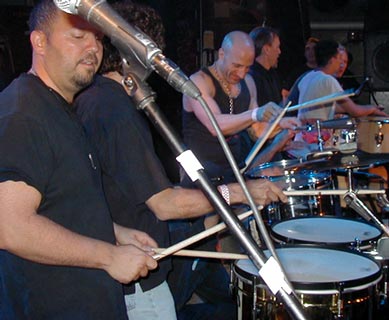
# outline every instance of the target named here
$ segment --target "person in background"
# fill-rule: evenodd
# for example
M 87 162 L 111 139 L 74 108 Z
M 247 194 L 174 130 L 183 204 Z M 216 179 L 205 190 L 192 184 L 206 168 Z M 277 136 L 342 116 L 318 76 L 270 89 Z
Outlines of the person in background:
M 356 79 L 355 75 L 349 70 L 349 66 L 352 62 L 352 55 L 345 47 L 344 50 L 340 51 L 341 55 L 341 58 L 342 62 L 338 70 L 335 74 L 335 76 L 338 80 L 341 86 L 344 90 L 351 89 L 357 89 L 360 85 L 360 84 Z
M 100 74 L 95 79 L 92 85 L 78 95 L 76 101 L 77 112 L 85 129 L 86 133 L 95 149 L 102 167 L 104 189 L 113 219 L 117 223 L 142 230 L 153 236 L 161 248 L 170 247 L 169 233 L 167 220 L 200 217 L 214 210 L 201 190 L 187 189 L 172 185 L 167 178 L 163 168 L 153 149 L 151 134 L 143 115 L 138 112 L 130 96 L 131 92 L 122 84 L 123 76 L 123 62 L 118 50 L 110 42 L 108 38 L 104 40 L 104 56 Z M 176 319 L 174 300 L 166 281 L 171 265 L 170 258 L 164 258 L 159 264 L 159 268 L 151 272 L 148 277 L 124 288 L 127 311 L 129 319 Z M 113 3 L 113 8 L 127 21 L 137 26 L 152 38 L 160 47 L 164 47 L 164 30 L 160 16 L 150 7 L 128 1 Z M 259 204 L 267 203 L 273 199 L 285 201 L 284 193 L 270 182 L 249 182 L 249 187 L 255 200 Z M 219 186 L 219 191 L 227 192 L 230 204 L 246 202 L 240 187 L 235 183 Z
M 2 153 L 0 160 L 0 318 L 9 320 L 38 319 L 127 319 L 121 283 L 127 283 L 147 275 L 148 271 L 158 266 L 149 249 L 157 243 L 144 232 L 125 228 L 113 222 L 102 190 L 100 166 L 74 113 L 72 102 L 75 94 L 91 83 L 102 59 L 102 35 L 84 20 L 59 10 L 52 0 L 42 0 L 33 8 L 29 21 L 32 50 L 32 66 L 28 73 L 23 73 L 0 93 L 0 149 Z
M 254 63 L 250 68 L 249 74 L 253 77 L 257 91 L 257 97 L 258 105 L 262 105 L 270 101 L 277 103 L 282 105 L 281 84 L 277 71 L 278 60 L 281 53 L 280 46 L 280 38 L 278 33 L 275 29 L 268 27 L 255 27 L 249 34 L 255 46 L 255 58 Z M 264 146 L 263 151 L 259 154 L 254 162 L 254 165 L 266 162 L 280 160 L 284 158 L 282 151 L 294 136 L 294 131 L 278 127 L 272 134 Z M 247 130 L 248 139 L 246 138 L 247 151 L 244 152 L 248 154 L 255 141 L 260 138 L 269 130 L 270 124 L 265 122 L 255 122 Z M 288 117 L 281 120 L 281 126 L 286 120 L 296 124 L 299 124 L 296 118 L 290 118 Z
M 281 45 L 280 39 L 278 31 L 270 27 L 255 27 L 249 34 L 254 43 L 255 49 L 255 59 L 253 64 L 250 68 L 249 74 L 251 75 L 255 83 L 258 105 L 263 105 L 270 101 L 272 101 L 278 104 L 282 103 L 281 88 L 281 83 L 277 72 L 278 60 L 281 53 L 280 45 Z
M 317 65 L 315 53 L 315 47 L 319 40 L 318 38 L 313 37 L 309 37 L 306 42 L 304 52 L 305 63 L 294 68 L 290 73 L 282 89 L 284 97 L 288 97 L 291 90 L 293 86 L 300 77 L 307 72 L 317 68 Z M 297 104 L 297 99 L 296 101 L 292 100 L 293 104 L 291 105 Z
M 338 92 L 344 91 L 334 75 L 338 72 L 340 67 L 343 63 L 342 57 L 343 47 L 333 40 L 320 40 L 316 46 L 315 50 L 318 69 L 309 72 L 298 82 L 299 98 L 299 103 L 303 103 L 309 101 Z M 320 105 L 298 110 L 298 118 L 305 124 L 315 124 L 316 120 L 326 121 L 334 119 L 336 113 L 347 114 L 353 117 L 361 117 L 370 115 L 387 116 L 387 114 L 381 110 L 381 106 L 373 105 L 358 105 L 349 98 L 345 98 L 325 105 Z M 289 150 L 290 153 L 296 157 L 305 156 L 318 148 L 317 141 L 317 132 L 299 132 L 294 140 L 300 142 L 294 145 L 299 148 Z M 331 134 L 322 129 L 323 139 L 329 144 L 331 144 Z

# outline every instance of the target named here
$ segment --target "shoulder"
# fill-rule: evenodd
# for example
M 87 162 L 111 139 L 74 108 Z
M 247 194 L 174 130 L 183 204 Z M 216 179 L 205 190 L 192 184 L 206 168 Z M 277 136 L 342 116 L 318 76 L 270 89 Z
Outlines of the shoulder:
M 214 82 L 211 76 L 203 70 L 199 70 L 190 77 L 193 82 L 197 85 L 202 93 L 208 93 L 209 95 L 213 95 L 215 88 Z

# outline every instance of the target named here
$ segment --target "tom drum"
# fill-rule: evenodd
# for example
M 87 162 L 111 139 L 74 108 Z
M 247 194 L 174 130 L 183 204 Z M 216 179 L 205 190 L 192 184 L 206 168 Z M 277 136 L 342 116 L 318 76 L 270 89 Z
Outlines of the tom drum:
M 290 280 L 307 315 L 312 320 L 330 320 L 334 319 L 355 320 L 373 319 L 375 304 L 376 285 L 382 277 L 381 267 L 376 261 L 360 253 L 350 250 L 342 250 L 313 246 L 294 246 L 275 249 L 282 264 L 288 279 Z M 266 320 L 291 319 L 280 302 L 276 300 L 264 284 L 258 274 L 258 270 L 250 260 L 237 260 L 233 266 L 233 283 L 238 305 L 238 319 L 257 319 Z
M 358 137 L 358 148 L 363 151 L 371 153 L 389 153 L 389 118 L 381 117 L 366 117 L 358 119 L 357 129 Z
M 278 222 L 271 226 L 271 235 L 278 241 L 284 243 L 295 243 L 299 244 L 303 243 L 318 244 L 322 244 L 341 247 L 358 247 L 363 250 L 366 247 L 371 247 L 382 236 L 382 231 L 377 227 L 371 224 L 359 220 L 325 216 L 323 217 L 300 217 Z

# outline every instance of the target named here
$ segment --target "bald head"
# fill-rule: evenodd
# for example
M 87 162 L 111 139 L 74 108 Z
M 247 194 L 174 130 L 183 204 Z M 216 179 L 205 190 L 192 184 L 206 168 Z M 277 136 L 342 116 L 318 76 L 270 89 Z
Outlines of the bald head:
M 223 49 L 225 53 L 227 53 L 235 48 L 239 49 L 240 50 L 254 50 L 254 45 L 252 40 L 247 33 L 240 31 L 232 31 L 225 36 L 223 40 L 221 48 Z
M 229 33 L 225 36 L 220 49 L 219 50 L 217 65 L 220 72 L 228 83 L 232 84 L 237 83 L 245 77 L 250 67 L 254 62 L 255 52 L 253 41 L 248 34 L 241 31 L 234 31 Z

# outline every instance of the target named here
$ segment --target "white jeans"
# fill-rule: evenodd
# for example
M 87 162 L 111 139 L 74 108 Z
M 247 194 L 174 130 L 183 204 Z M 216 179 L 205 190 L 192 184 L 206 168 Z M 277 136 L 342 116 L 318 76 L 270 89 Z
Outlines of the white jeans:
M 135 285 L 135 294 L 125 295 L 125 300 L 127 312 L 129 320 L 176 320 L 176 315 L 173 297 L 166 281 L 165 280 L 162 284 L 150 290 L 143 292 L 141 287 L 137 282 Z

